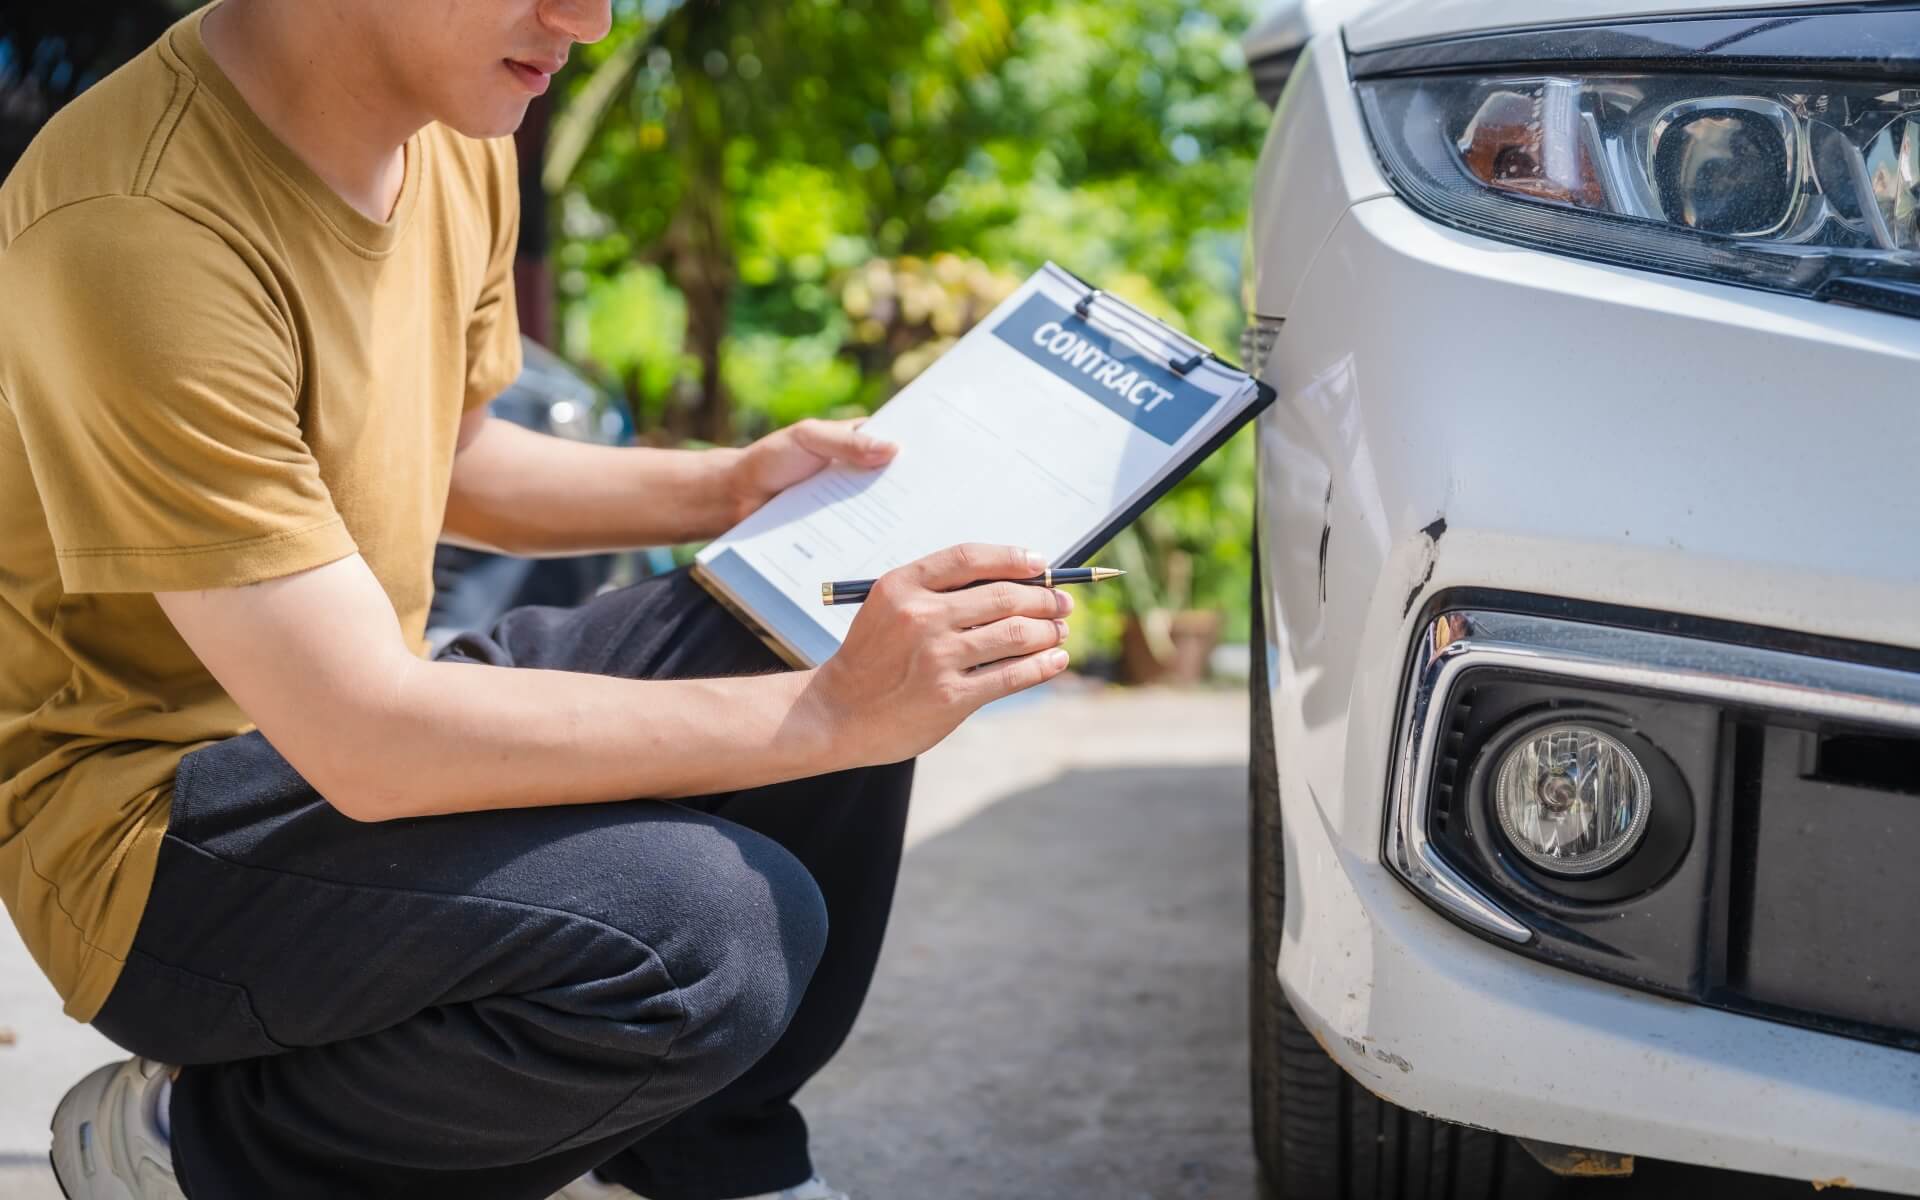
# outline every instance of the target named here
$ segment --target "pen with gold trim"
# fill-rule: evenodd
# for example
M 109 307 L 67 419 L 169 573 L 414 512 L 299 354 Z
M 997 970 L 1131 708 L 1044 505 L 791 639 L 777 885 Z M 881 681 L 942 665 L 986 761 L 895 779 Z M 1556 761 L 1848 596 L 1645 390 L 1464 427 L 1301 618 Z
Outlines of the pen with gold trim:
M 1120 576 L 1126 573 L 1118 568 L 1055 568 L 1033 577 L 1007 581 L 1025 585 L 1055 587 L 1063 585 L 1092 583 Z M 866 599 L 876 580 L 862 580 L 828 582 L 821 584 L 821 600 L 824 606 L 859 603 Z M 998 580 L 982 580 L 963 586 L 976 587 L 1004 581 Z

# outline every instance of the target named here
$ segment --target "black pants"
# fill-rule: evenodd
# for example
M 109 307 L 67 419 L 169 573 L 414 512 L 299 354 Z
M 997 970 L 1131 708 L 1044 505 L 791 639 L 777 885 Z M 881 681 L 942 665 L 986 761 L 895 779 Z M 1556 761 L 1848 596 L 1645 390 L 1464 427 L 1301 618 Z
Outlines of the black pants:
M 791 1186 L 810 1174 L 805 1125 L 791 1098 L 843 1043 L 871 980 L 897 872 L 913 763 L 853 771 L 703 799 L 511 810 L 363 824 L 341 817 L 256 733 L 201 748 L 182 762 L 156 880 L 129 959 L 95 1026 L 130 1052 L 183 1065 L 171 1108 L 175 1165 L 191 1200 L 492 1200 L 538 1200 L 592 1167 L 655 1200 L 718 1200 Z M 488 636 L 464 635 L 442 657 L 649 678 L 713 676 L 781 670 L 779 662 L 680 572 L 600 597 L 577 609 L 518 608 Z

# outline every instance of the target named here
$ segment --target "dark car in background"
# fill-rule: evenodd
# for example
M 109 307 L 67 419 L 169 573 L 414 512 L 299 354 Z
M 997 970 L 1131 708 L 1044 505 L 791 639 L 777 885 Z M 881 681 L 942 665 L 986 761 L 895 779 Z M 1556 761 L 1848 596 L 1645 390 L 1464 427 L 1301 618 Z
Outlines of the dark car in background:
M 527 604 L 574 605 L 610 586 L 616 586 L 672 565 L 666 551 L 614 553 L 534 559 L 497 554 L 444 543 L 436 549 L 433 574 L 435 587 L 426 638 L 435 649 L 461 630 L 487 628 L 510 607 Z M 623 409 L 562 358 L 531 340 L 523 338 L 524 368 L 515 383 L 492 402 L 491 415 L 538 432 L 582 442 L 616 446 L 632 440 L 632 425 Z

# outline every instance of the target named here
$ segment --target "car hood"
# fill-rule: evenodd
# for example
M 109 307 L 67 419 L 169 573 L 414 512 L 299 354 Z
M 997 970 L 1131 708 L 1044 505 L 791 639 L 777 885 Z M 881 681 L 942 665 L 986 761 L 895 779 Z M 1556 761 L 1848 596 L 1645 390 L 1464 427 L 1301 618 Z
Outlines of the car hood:
M 1347 46 L 1357 52 L 1403 43 L 1437 39 L 1504 28 L 1722 12 L 1813 6 L 1806 0 L 1386 0 L 1355 17 L 1346 27 Z

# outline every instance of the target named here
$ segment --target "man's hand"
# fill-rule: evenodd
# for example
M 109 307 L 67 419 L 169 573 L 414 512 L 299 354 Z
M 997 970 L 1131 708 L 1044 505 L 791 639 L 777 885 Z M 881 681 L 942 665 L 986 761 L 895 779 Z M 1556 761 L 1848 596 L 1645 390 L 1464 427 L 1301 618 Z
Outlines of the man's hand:
M 859 468 L 877 468 L 890 462 L 899 447 L 860 431 L 864 418 L 847 420 L 805 419 L 758 440 L 741 451 L 732 469 L 729 489 L 734 501 L 736 523 L 758 509 L 779 492 L 818 473 L 832 461 Z
M 817 670 L 802 700 L 816 706 L 834 741 L 865 766 L 913 757 L 937 743 L 981 705 L 1056 677 L 1067 665 L 1065 616 L 1074 604 L 1064 591 L 1010 582 L 963 589 L 977 580 L 1016 580 L 1040 574 L 1048 564 L 1028 551 L 995 545 L 965 544 L 946 549 L 888 573 L 877 580 L 840 650 Z
M 468 546 L 528 556 L 591 552 L 709 540 L 722 534 L 783 489 L 815 474 L 831 461 L 871 469 L 890 462 L 898 448 L 858 432 L 860 421 L 805 420 L 741 449 L 684 450 L 586 445 L 521 429 L 478 408 L 463 418 L 451 479 L 442 537 Z

